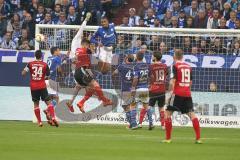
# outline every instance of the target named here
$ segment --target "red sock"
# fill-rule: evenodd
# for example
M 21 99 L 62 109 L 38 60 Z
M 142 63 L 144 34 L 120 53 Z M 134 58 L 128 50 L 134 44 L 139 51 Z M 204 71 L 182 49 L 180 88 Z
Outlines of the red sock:
M 200 138 L 200 127 L 198 118 L 195 118 L 193 119 L 192 120 L 193 127 L 196 135 L 196 140 L 199 140 Z
M 142 124 L 144 118 L 146 113 L 146 109 L 144 108 L 142 108 L 140 112 L 139 124 Z
M 48 105 L 48 110 L 50 114 L 50 116 L 53 118 L 51 119 L 55 119 L 55 115 L 54 106 L 51 104 Z
M 83 98 L 83 99 L 79 102 L 83 104 L 92 96 L 94 91 L 92 90 L 87 90 L 84 97 Z
M 160 111 L 160 118 L 161 126 L 164 126 L 164 111 Z
M 107 99 L 104 95 L 102 91 L 102 89 L 99 85 L 95 85 L 97 86 L 93 86 L 95 87 L 95 91 L 100 100 L 104 101 L 108 100 Z
M 42 122 L 41 119 L 40 111 L 39 107 L 35 108 L 34 107 L 34 112 L 36 117 L 38 121 L 38 123 Z
M 171 118 L 167 118 L 166 120 L 165 118 L 165 128 L 166 136 L 166 140 L 170 140 L 171 138 L 172 126 L 172 122 Z

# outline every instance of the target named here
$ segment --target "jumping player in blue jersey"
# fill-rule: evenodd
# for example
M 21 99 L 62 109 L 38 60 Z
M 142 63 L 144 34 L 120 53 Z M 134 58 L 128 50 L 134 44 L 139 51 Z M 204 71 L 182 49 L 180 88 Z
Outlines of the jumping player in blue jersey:
M 153 128 L 152 112 L 151 109 L 148 104 L 149 100 L 149 85 L 148 87 L 149 81 L 149 66 L 148 64 L 143 62 L 144 54 L 143 54 L 140 52 L 139 51 L 136 55 L 137 62 L 136 63 L 134 67 L 134 77 L 132 85 L 132 96 L 135 97 L 135 101 L 132 105 L 136 105 L 136 103 L 140 102 L 143 104 L 143 108 L 145 108 L 146 109 L 149 122 L 149 130 L 152 130 Z
M 101 73 L 105 74 L 110 70 L 110 66 L 112 61 L 112 52 L 113 48 L 116 43 L 117 35 L 115 29 L 114 24 L 110 24 L 107 18 L 108 17 L 102 17 L 101 21 L 101 25 L 95 33 L 91 38 L 90 42 L 95 44 L 99 47 L 97 49 L 97 53 L 99 60 L 98 65 Z
M 113 75 L 119 74 L 119 75 L 121 78 L 121 89 L 122 107 L 126 114 L 127 121 L 128 121 L 130 125 L 129 128 L 134 129 L 135 129 L 134 126 L 136 127 L 136 118 L 133 118 L 132 120 L 131 114 L 132 116 L 131 104 L 133 100 L 131 94 L 131 89 L 133 77 L 133 71 L 134 65 L 133 60 L 134 62 L 134 56 L 132 55 L 127 55 L 124 60 L 123 64 L 120 64 L 117 69 L 113 72 Z

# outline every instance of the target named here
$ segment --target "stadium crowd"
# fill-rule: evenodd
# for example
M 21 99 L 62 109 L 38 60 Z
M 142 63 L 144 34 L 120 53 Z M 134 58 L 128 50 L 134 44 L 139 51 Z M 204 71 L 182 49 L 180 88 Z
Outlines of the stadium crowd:
M 34 49 L 35 24 L 80 25 L 85 17 L 87 12 L 90 12 L 94 15 L 88 25 L 100 25 L 100 20 L 102 16 L 113 17 L 112 12 L 112 6 L 121 7 L 123 3 L 127 4 L 124 7 L 128 8 L 127 1 L 121 0 L 23 0 L 0 0 L 0 48 L 7 49 L 30 50 Z M 184 0 L 142 0 L 142 8 L 130 8 L 128 14 L 122 16 L 122 27 L 155 27 L 178 28 L 235 29 L 240 29 L 240 4 L 239 0 L 192 0 L 188 1 Z M 174 42 L 180 46 L 183 46 L 185 52 L 195 54 L 201 53 L 210 54 L 218 53 L 223 54 L 227 54 L 240 55 L 240 43 L 238 38 L 234 38 L 230 40 L 222 37 L 217 37 L 214 39 L 199 37 L 183 37 L 180 39 L 175 37 Z M 134 47 L 139 49 L 144 47 L 150 50 L 159 49 L 163 53 L 171 50 L 174 46 L 169 46 L 173 40 L 169 43 L 159 36 L 152 36 L 149 38 L 137 37 L 134 42 L 129 43 L 128 41 L 131 40 L 128 36 L 119 35 L 116 49 L 123 49 L 134 50 Z

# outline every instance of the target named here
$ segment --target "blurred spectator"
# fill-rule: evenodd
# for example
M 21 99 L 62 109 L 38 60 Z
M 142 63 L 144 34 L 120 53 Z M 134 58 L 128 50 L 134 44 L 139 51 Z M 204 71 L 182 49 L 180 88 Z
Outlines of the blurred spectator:
M 54 24 L 54 21 L 52 21 L 52 18 L 50 13 L 46 13 L 44 19 L 42 21 L 41 20 L 39 24 Z
M 0 37 L 3 37 L 4 33 L 5 34 L 7 27 L 7 22 L 6 18 L 1 18 L 1 15 L 0 17 Z
M 163 19 L 164 14 L 166 13 L 167 5 L 168 0 L 152 0 L 151 3 L 151 8 L 153 8 L 155 10 L 156 14 L 156 15 L 159 19 Z
M 212 3 L 209 1 L 207 1 L 206 4 L 206 9 L 202 9 L 202 10 L 206 10 L 206 14 L 208 17 L 212 17 L 213 7 L 212 8 Z
M 76 24 L 76 19 L 77 15 L 75 9 L 73 5 L 70 5 L 68 9 L 67 24 L 72 25 Z
M 160 42 L 159 50 L 162 55 L 165 54 L 167 54 L 167 48 L 166 43 L 162 41 L 163 42 Z
M 177 16 L 177 18 L 181 9 L 180 2 L 178 0 L 174 0 L 173 3 L 171 13 L 172 11 L 172 16 Z
M 33 50 L 34 48 L 30 45 L 29 44 L 28 40 L 23 40 L 22 43 L 18 48 L 20 50 Z
M 194 21 L 194 27 L 197 28 L 206 28 L 207 26 L 208 16 L 207 18 L 206 13 L 204 10 L 200 10 L 199 9 L 198 14 L 199 15 L 195 16 Z
M 191 44 L 192 46 L 191 39 L 190 37 L 184 37 L 184 42 L 182 48 L 183 46 L 183 49 L 184 53 L 189 54 L 190 54 L 192 49 Z
M 119 26 L 124 27 L 130 27 L 129 24 L 129 20 L 128 16 L 124 16 L 122 19 L 122 24 Z
M 171 22 L 170 26 L 167 27 L 169 28 L 178 28 L 178 17 L 176 16 L 172 16 L 171 18 Z
M 193 20 L 194 22 L 193 16 L 192 18 L 191 16 L 187 18 L 186 24 L 185 28 L 194 28 Z
M 162 24 L 166 27 L 170 26 L 171 24 L 171 19 L 172 15 L 171 11 L 167 11 L 165 15 L 164 16 L 163 21 L 162 19 Z
M 226 54 L 227 53 L 226 49 L 222 44 L 222 40 L 220 38 L 216 37 L 214 40 L 214 43 L 212 47 L 211 48 L 209 53 L 212 54 Z
M 191 53 L 192 54 L 194 55 L 199 54 L 198 48 L 195 44 L 195 46 L 192 46 Z
M 101 18 L 102 12 L 102 4 L 100 0 L 88 0 L 86 1 L 85 2 L 85 3 L 87 11 L 91 12 L 93 16 L 91 23 L 93 25 L 100 25 Z
M 0 19 L 4 19 L 8 18 L 11 14 L 11 10 L 10 6 L 6 1 L 2 0 L 0 0 Z
M 31 15 L 35 15 L 37 12 L 38 8 L 39 0 L 32 0 L 30 3 L 30 5 L 28 4 L 25 5 L 28 6 L 28 10 Z
M 58 3 L 60 2 L 55 2 L 55 4 L 61 4 L 62 12 L 66 12 L 64 13 L 68 14 L 69 6 L 70 5 L 71 5 L 69 1 L 70 0 L 59 0 L 62 2 Z
M 220 23 L 220 25 L 218 27 L 218 29 L 228 29 L 228 27 L 226 25 L 226 20 L 223 16 L 220 20 L 219 24 Z
M 147 11 L 147 15 L 144 19 L 144 24 L 149 27 L 154 27 L 155 12 L 154 11 L 152 8 L 149 8 Z
M 240 29 L 240 20 L 237 19 L 235 22 L 235 24 L 236 28 L 234 29 Z
M 43 19 L 44 21 L 44 16 L 45 10 L 43 5 L 41 4 L 39 4 L 37 8 L 37 12 L 34 18 L 36 24 L 39 24 Z
M 147 27 L 144 22 L 144 19 L 142 18 L 139 19 L 139 23 L 138 27 Z
M 61 12 L 59 16 L 59 19 L 57 23 L 55 24 L 62 25 L 66 25 L 67 23 L 66 14 L 63 12 Z
M 230 3 L 231 7 L 232 10 L 237 11 L 238 6 L 239 2 L 238 0 L 229 0 L 226 2 Z
M 142 2 L 142 6 L 139 10 L 138 15 L 141 17 L 146 17 L 147 16 L 147 12 L 148 8 L 152 7 L 150 5 L 150 0 L 143 0 Z
M 107 16 L 111 21 L 112 16 L 111 11 L 112 0 L 101 0 L 102 5 L 103 15 L 101 16 Z
M 206 8 L 206 1 L 204 0 L 200 0 L 199 2 L 198 9 L 200 9 L 205 10 Z
M 52 19 L 55 24 L 57 23 L 59 19 L 59 15 L 61 11 L 61 5 L 59 4 L 55 4 L 54 8 L 54 12 L 53 10 L 51 17 L 52 15 Z
M 13 32 L 16 27 L 20 27 L 21 28 L 22 27 L 22 23 L 20 21 L 20 16 L 19 15 L 15 13 L 12 18 L 8 21 L 7 26 L 7 31 L 12 32 Z
M 6 49 L 16 49 L 16 44 L 13 42 L 11 32 L 6 32 L 3 40 L 1 44 L 1 48 Z
M 23 41 L 28 41 L 28 43 L 32 48 L 34 46 L 34 42 L 32 38 L 30 38 L 29 33 L 27 29 L 22 29 L 21 32 L 21 34 L 18 41 L 18 46 L 22 45 Z
M 232 54 L 236 56 L 240 56 L 240 42 L 239 41 L 235 41 L 233 44 L 232 51 L 231 49 L 231 54 Z
M 154 22 L 154 27 L 157 28 L 163 28 L 164 27 L 161 23 L 159 18 L 157 17 L 155 17 Z
M 209 29 L 217 29 L 220 24 L 219 14 L 219 10 L 218 9 L 215 9 L 214 8 L 213 13 L 212 17 L 210 17 L 208 18 L 207 27 Z
M 211 82 L 209 85 L 209 91 L 212 92 L 217 92 L 217 86 L 215 82 Z
M 230 19 L 226 22 L 226 26 L 230 29 L 235 29 L 236 28 L 235 21 L 237 20 L 236 16 L 237 16 L 235 11 L 231 11 L 230 14 Z
M 87 9 L 85 5 L 85 4 L 84 0 L 79 0 L 79 4 L 77 10 L 77 16 L 76 21 L 75 21 L 77 25 L 81 25 L 85 18 L 86 17 Z
M 119 35 L 117 40 L 117 44 L 116 49 L 120 49 L 119 50 L 123 49 L 127 49 L 129 46 L 128 42 L 125 40 L 124 35 Z
M 158 36 L 154 35 L 152 36 L 151 37 L 150 44 L 148 45 L 148 49 L 154 51 L 159 50 L 159 40 Z
M 237 19 L 240 20 L 240 3 L 239 3 L 237 11 Z
M 178 23 L 178 27 L 181 28 L 185 28 L 186 24 L 186 18 L 184 10 L 181 10 L 179 14 Z
M 22 28 L 23 29 L 27 29 L 27 30 L 29 34 L 29 36 L 31 39 L 35 37 L 35 23 L 33 19 L 31 14 L 29 12 L 28 14 L 27 12 L 26 17 L 23 23 Z
M 216 0 L 218 1 L 214 1 L 213 4 L 213 8 L 215 9 L 219 9 L 220 12 L 224 11 L 223 10 L 223 5 L 226 0 Z
M 196 0 L 192 0 L 191 5 L 192 6 L 188 6 L 184 8 L 185 12 L 187 16 L 192 16 L 193 17 L 197 16 L 198 10 L 198 1 Z
M 231 4 L 226 2 L 225 4 L 224 2 L 223 9 L 224 7 L 223 14 L 224 17 L 227 21 L 230 17 L 231 7 Z
M 129 15 L 129 21 L 128 25 L 131 27 L 138 26 L 139 25 L 139 21 L 140 17 L 136 15 L 136 9 L 135 8 L 131 8 L 129 9 L 129 13 L 130 17 Z
M 209 51 L 209 44 L 208 44 L 206 39 L 203 38 L 200 40 L 200 44 L 199 49 L 200 53 L 207 54 Z

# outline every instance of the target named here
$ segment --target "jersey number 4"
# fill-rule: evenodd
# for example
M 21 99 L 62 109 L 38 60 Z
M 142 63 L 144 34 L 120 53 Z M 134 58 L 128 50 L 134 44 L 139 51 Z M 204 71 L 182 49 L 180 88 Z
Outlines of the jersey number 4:
M 191 79 L 190 76 L 191 72 L 190 74 L 190 69 L 181 69 L 182 77 L 182 79 L 181 79 L 183 83 L 190 83 Z
M 43 74 L 42 70 L 43 72 L 43 67 L 41 67 L 33 66 L 32 68 L 33 70 L 32 77 L 37 78 L 35 77 L 41 78 Z

